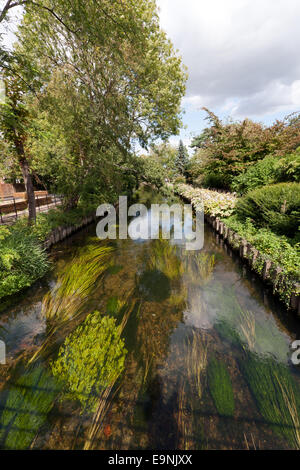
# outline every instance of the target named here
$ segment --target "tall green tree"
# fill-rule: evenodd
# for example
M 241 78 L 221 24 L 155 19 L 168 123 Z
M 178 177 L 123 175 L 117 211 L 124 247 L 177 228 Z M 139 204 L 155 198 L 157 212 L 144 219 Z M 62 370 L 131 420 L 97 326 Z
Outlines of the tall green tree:
M 115 181 L 122 178 L 122 170 L 127 170 L 132 159 L 131 144 L 137 140 L 144 148 L 157 138 L 164 139 L 177 132 L 181 124 L 180 105 L 185 89 L 186 73 L 170 42 L 160 27 L 155 1 L 149 0 L 133 0 L 129 2 L 104 0 L 98 1 L 93 0 L 68 2 L 60 0 L 44 0 L 43 5 L 54 10 L 56 15 L 50 14 L 46 8 L 37 8 L 34 2 L 26 2 L 24 19 L 19 31 L 19 43 L 16 52 L 27 59 L 37 73 L 42 86 L 38 88 L 35 109 L 37 127 L 31 141 L 35 165 L 39 172 L 51 170 L 53 176 L 67 196 L 69 207 L 76 204 L 83 189 L 100 186 L 107 188 L 115 187 Z
M 183 144 L 182 140 L 180 140 L 180 141 L 177 154 L 175 161 L 175 165 L 180 175 L 185 175 L 188 163 L 187 153 L 186 149 Z

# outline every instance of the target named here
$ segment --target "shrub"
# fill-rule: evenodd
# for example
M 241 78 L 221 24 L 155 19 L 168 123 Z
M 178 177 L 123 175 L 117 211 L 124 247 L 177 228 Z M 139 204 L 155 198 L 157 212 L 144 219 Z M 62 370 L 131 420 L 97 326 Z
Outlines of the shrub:
M 239 199 L 236 206 L 236 211 L 237 215 L 240 220 L 245 220 L 249 218 L 253 220 L 258 227 L 268 227 L 273 231 L 281 235 L 285 235 L 291 237 L 295 236 L 300 224 L 300 183 L 279 183 L 281 184 L 272 185 L 256 189 Z
M 205 213 L 215 216 L 229 217 L 234 211 L 235 206 L 237 199 L 233 194 L 227 193 L 221 193 L 213 191 L 207 189 L 193 188 L 192 186 L 184 184 L 179 184 L 176 189 L 179 194 L 184 197 L 190 200 L 194 207 L 201 210 L 203 203 Z
M 298 147 L 297 151 L 282 158 L 275 164 L 275 173 L 276 181 L 280 182 L 289 181 L 293 181 L 300 182 L 300 150 Z
M 231 189 L 240 193 L 245 193 L 258 187 L 268 185 L 274 183 L 276 180 L 276 172 L 275 167 L 279 160 L 280 157 L 268 156 L 264 158 L 264 159 L 249 167 L 248 170 L 234 178 L 231 187 Z
M 0 298 L 7 296 L 19 291 L 24 288 L 29 286 L 35 281 L 43 276 L 48 269 L 49 265 L 47 259 L 47 255 L 40 245 L 37 237 L 30 227 L 21 227 L 17 225 L 10 228 L 2 228 L 0 235 Z
M 230 179 L 226 176 L 225 178 L 224 174 L 206 171 L 203 175 L 202 178 L 202 186 L 206 188 L 225 189 L 229 189 L 230 185 Z M 201 180 L 198 180 L 198 185 L 200 181 Z
M 177 184 L 182 184 L 186 183 L 186 178 L 183 176 L 176 176 L 175 180 L 174 178 L 174 183 Z

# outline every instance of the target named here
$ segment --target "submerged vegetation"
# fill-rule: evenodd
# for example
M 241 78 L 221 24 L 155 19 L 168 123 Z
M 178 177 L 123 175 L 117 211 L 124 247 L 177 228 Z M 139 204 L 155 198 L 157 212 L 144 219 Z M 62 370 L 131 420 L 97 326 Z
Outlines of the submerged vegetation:
M 299 389 L 286 366 L 278 363 L 272 359 L 259 359 L 254 355 L 249 353 L 240 361 L 240 366 L 246 380 L 254 397 L 260 412 L 263 417 L 276 433 L 288 439 L 291 446 L 299 449 L 299 424 L 300 398 Z
M 28 369 L 14 382 L 9 384 L 8 393 L 0 419 L 0 445 L 6 449 L 28 449 L 41 426 L 47 421 L 47 416 L 53 405 L 55 399 L 59 392 L 59 388 L 55 379 L 42 366 L 36 366 Z
M 215 405 L 217 410 L 220 415 L 230 417 L 234 415 L 235 405 L 234 400 L 234 396 L 230 376 L 227 369 L 225 364 L 219 359 L 212 357 L 209 362 L 208 369 L 208 377 L 209 389 Z
M 187 371 L 190 385 L 194 384 L 199 400 L 201 400 L 205 383 L 207 363 L 208 346 L 204 337 L 200 333 L 193 331 L 192 339 L 188 341 L 187 364 Z
M 124 369 L 124 364 L 127 351 L 124 346 L 124 342 L 120 337 L 120 328 L 117 327 L 116 320 L 107 316 L 103 316 L 98 312 L 94 312 L 88 316 L 85 320 L 71 335 L 67 337 L 60 349 L 58 354 L 58 358 L 51 364 L 52 372 L 54 376 L 65 384 L 65 398 L 78 399 L 86 411 L 95 411 L 97 404 L 97 397 L 105 389 L 115 382 Z

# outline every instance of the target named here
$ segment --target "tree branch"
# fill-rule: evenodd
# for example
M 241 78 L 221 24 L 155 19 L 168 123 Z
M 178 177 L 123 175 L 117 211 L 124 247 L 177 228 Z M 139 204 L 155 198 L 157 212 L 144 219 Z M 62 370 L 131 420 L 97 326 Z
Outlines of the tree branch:
M 0 23 L 4 20 L 6 15 L 9 10 L 15 7 L 30 4 L 34 6 L 45 10 L 54 16 L 56 20 L 62 24 L 67 30 L 73 34 L 76 34 L 79 30 L 75 31 L 68 27 L 68 25 L 57 15 L 53 9 L 48 7 L 44 5 L 31 0 L 18 0 L 20 1 L 7 0 L 7 1 L 3 9 L 0 14 Z

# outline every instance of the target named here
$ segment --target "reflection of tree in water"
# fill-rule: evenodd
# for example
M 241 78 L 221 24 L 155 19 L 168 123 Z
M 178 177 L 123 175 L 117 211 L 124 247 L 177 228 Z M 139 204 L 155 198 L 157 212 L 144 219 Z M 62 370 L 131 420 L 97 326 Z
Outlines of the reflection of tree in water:
M 171 246 L 167 240 L 160 239 L 151 243 L 151 253 L 144 266 L 144 270 L 137 279 L 139 292 L 148 292 L 151 274 L 153 275 L 151 284 L 152 288 L 152 296 L 145 296 L 140 315 L 137 331 L 137 347 L 144 364 L 145 370 L 149 373 L 151 366 L 153 367 L 159 358 L 164 358 L 168 350 L 170 335 L 182 318 L 182 312 L 185 302 L 185 291 L 182 286 L 181 279 L 183 268 L 175 246 Z M 176 299 L 172 298 L 175 294 Z
M 184 252 L 182 256 L 183 257 L 184 271 L 184 284 L 187 290 L 187 309 L 185 314 L 185 318 L 188 324 L 201 328 L 211 328 L 212 326 L 210 309 L 207 309 L 207 306 L 205 298 L 205 292 L 207 287 L 212 280 L 215 264 L 215 256 L 202 251 L 200 252 Z

